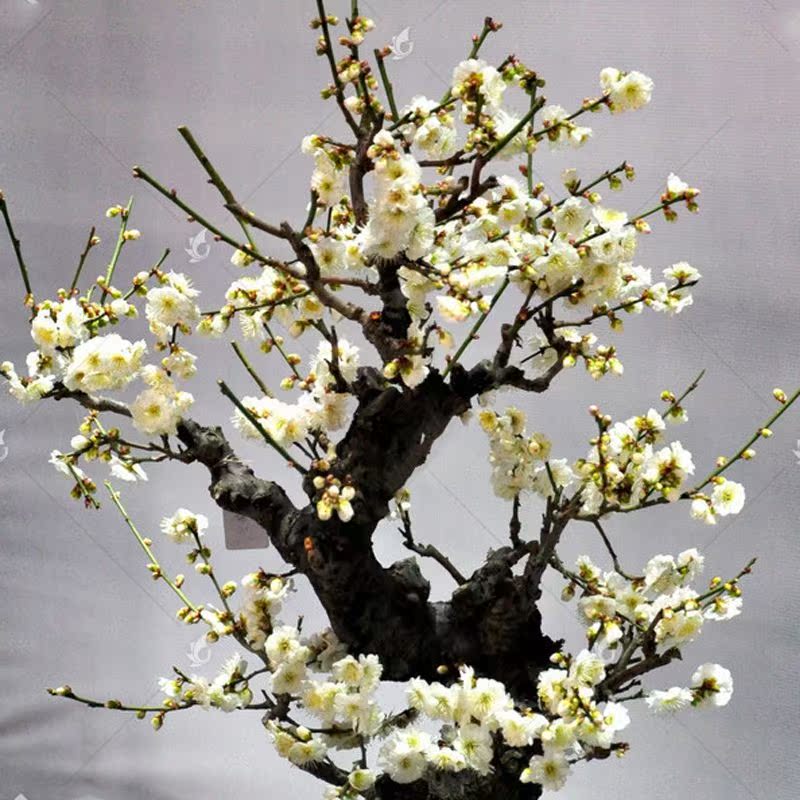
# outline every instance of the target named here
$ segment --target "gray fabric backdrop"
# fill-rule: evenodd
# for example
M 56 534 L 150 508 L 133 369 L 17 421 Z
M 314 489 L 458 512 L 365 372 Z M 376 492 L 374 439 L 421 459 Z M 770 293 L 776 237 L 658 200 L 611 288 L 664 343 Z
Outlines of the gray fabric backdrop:
M 679 433 L 702 466 L 739 445 L 743 432 L 771 413 L 771 387 L 797 384 L 797 191 L 800 161 L 796 147 L 800 10 L 791 0 L 554 2 L 374 2 L 361 4 L 379 23 L 375 46 L 409 29 L 410 55 L 390 63 L 401 102 L 416 92 L 438 95 L 486 12 L 507 24 L 485 51 L 495 60 L 512 50 L 549 80 L 548 97 L 570 108 L 596 89 L 597 73 L 606 65 L 641 69 L 656 80 L 654 103 L 639 114 L 593 119 L 596 141 L 579 153 L 541 157 L 536 170 L 554 188 L 564 165 L 604 168 L 627 158 L 637 166 L 638 178 L 623 197 L 632 212 L 654 201 L 670 169 L 702 189 L 702 214 L 659 229 L 641 248 L 641 260 L 656 269 L 686 258 L 706 274 L 693 309 L 675 319 L 636 319 L 619 342 L 626 368 L 626 379 L 595 384 L 579 371 L 562 376 L 548 396 L 519 398 L 535 427 L 550 433 L 560 454 L 577 457 L 591 432 L 584 408 L 592 400 L 619 417 L 647 408 L 663 387 L 681 388 L 705 365 L 709 372 L 691 407 L 692 422 Z M 333 106 L 316 98 L 326 70 L 312 52 L 311 3 L 254 2 L 1 0 L 0 16 L 0 184 L 10 198 L 36 286 L 52 290 L 68 281 L 90 225 L 97 221 L 107 245 L 115 234 L 101 213 L 136 192 L 135 224 L 145 235 L 125 256 L 123 269 L 148 267 L 165 244 L 173 248 L 172 267 L 189 271 L 211 296 L 234 277 L 225 248 L 213 244 L 208 259 L 190 267 L 184 248 L 197 229 L 130 177 L 129 166 L 140 163 L 210 211 L 217 203 L 174 128 L 188 123 L 242 199 L 267 218 L 302 217 L 310 162 L 298 151 L 301 136 L 334 122 Z M 199 632 L 176 624 L 172 599 L 148 578 L 139 549 L 110 509 L 84 513 L 46 461 L 51 447 L 64 447 L 81 413 L 65 405 L 32 410 L 1 400 L 0 419 L 8 452 L 0 447 L 3 612 L 0 616 L 0 798 L 36 800 L 174 800 L 251 795 L 317 797 L 321 787 L 274 756 L 255 715 L 179 714 L 156 736 L 145 723 L 47 698 L 42 687 L 68 681 L 89 695 L 155 698 L 155 677 L 209 658 L 208 672 L 224 658 L 193 646 Z M 753 463 L 735 472 L 747 485 L 749 501 L 743 514 L 710 529 L 689 521 L 685 507 L 618 522 L 611 529 L 627 562 L 636 565 L 651 554 L 700 545 L 714 573 L 730 574 L 754 553 L 762 557 L 756 575 L 747 582 L 745 615 L 730 625 L 712 627 L 662 681 L 681 681 L 703 660 L 718 660 L 733 669 L 737 693 L 725 710 L 656 721 L 635 713 L 629 758 L 582 766 L 564 794 L 569 797 L 634 796 L 779 800 L 798 796 L 797 589 L 798 445 L 800 421 L 794 413 Z M 474 427 L 454 426 L 437 446 L 427 469 L 413 481 L 418 536 L 454 551 L 462 570 L 473 568 L 506 528 L 508 509 L 487 491 L 486 443 Z M 126 495 L 133 514 L 145 531 L 180 504 L 204 511 L 212 519 L 211 544 L 221 544 L 221 517 L 207 497 L 201 468 L 151 470 L 150 486 Z M 30 347 L 13 258 L 2 234 L 2 356 L 20 361 Z M 229 410 L 211 387 L 220 376 L 245 389 L 242 372 L 216 358 L 196 384 L 199 419 L 228 418 Z M 273 552 L 219 552 L 219 574 L 235 579 L 256 565 L 277 566 Z M 559 603 L 555 581 L 543 604 L 550 632 L 575 635 L 573 612 Z M 386 560 L 403 554 L 388 523 L 377 545 Z M 566 542 L 568 558 L 590 548 L 590 533 L 578 528 Z M 264 450 L 244 448 L 264 475 L 279 467 Z M 180 570 L 180 554 L 161 546 L 165 562 Z M 448 581 L 433 567 L 434 592 L 444 593 Z M 537 510 L 529 506 L 524 522 L 535 526 Z M 199 352 L 220 354 L 219 346 L 202 344 Z M 88 274 L 101 269 L 97 253 Z

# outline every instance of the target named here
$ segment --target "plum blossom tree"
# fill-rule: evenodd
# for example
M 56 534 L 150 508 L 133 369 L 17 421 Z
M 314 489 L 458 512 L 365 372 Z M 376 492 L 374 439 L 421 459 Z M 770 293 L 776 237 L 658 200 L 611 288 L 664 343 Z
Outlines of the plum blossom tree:
M 687 669 L 684 685 L 664 688 L 650 674 L 681 656 L 707 623 L 730 620 L 742 610 L 740 580 L 751 571 L 702 583 L 703 556 L 695 549 L 656 555 L 632 573 L 623 568 L 607 531 L 616 516 L 682 501 L 702 524 L 742 510 L 745 489 L 727 477 L 730 466 L 754 456 L 754 446 L 799 396 L 775 389 L 776 411 L 736 452 L 697 477 L 692 454 L 668 430 L 687 419 L 686 402 L 701 376 L 682 392 L 664 391 L 654 407 L 620 421 L 590 405 L 586 455 L 568 459 L 509 402 L 509 392 L 545 393 L 563 371 L 583 365 L 593 380 L 624 371 L 613 338 L 627 316 L 650 312 L 678 315 L 689 306 L 701 273 L 683 260 L 665 268 L 660 279 L 635 262 L 637 242 L 657 215 L 673 222 L 681 208 L 698 211 L 698 190 L 671 174 L 656 207 L 632 217 L 606 203 L 599 189 L 619 190 L 635 173 L 627 161 L 588 180 L 568 168 L 559 199 L 534 180 L 532 163 L 547 149 L 580 147 L 592 138 L 587 116 L 625 113 L 649 104 L 654 83 L 641 72 L 603 69 L 598 93 L 572 112 L 545 99 L 543 78 L 512 55 L 495 66 L 478 57 L 484 41 L 502 26 L 488 17 L 441 99 L 417 95 L 400 107 L 386 68 L 387 49 L 374 49 L 371 63 L 360 50 L 373 24 L 353 6 L 335 43 L 337 20 L 317 1 L 317 54 L 329 62 L 332 81 L 321 94 L 337 103 L 349 132 L 345 142 L 319 132 L 303 139 L 303 150 L 314 162 L 303 223 L 267 222 L 240 204 L 189 129 L 179 129 L 241 233 L 228 233 L 139 166 L 132 174 L 232 248 L 232 261 L 243 271 L 214 310 L 201 311 L 192 279 L 166 267 L 167 253 L 148 270 L 120 279 L 121 256 L 137 241 L 132 202 L 107 209 L 120 228 L 104 275 L 82 284 L 84 265 L 100 241 L 93 228 L 71 283 L 50 298 L 35 293 L 4 197 L 0 205 L 24 284 L 34 348 L 20 373 L 10 361 L 0 367 L 11 393 L 21 403 L 73 400 L 88 412 L 68 447 L 50 458 L 88 509 L 100 504 L 93 473 L 106 462 L 108 495 L 146 554 L 148 570 L 179 598 L 178 619 L 205 629 L 208 641 L 234 640 L 240 650 L 211 678 L 179 671 L 161 681 L 164 701 L 154 707 L 85 698 L 66 685 L 49 690 L 54 695 L 147 718 L 159 730 L 169 714 L 196 708 L 262 711 L 264 727 L 279 754 L 327 784 L 327 798 L 534 798 L 562 787 L 577 763 L 626 752 L 627 704 L 642 701 L 656 713 L 727 704 L 732 694 L 731 674 L 716 663 Z M 494 492 L 509 503 L 508 545 L 492 550 L 478 569 L 464 576 L 443 551 L 416 540 L 406 485 L 455 418 L 484 429 Z M 214 602 L 191 600 L 183 576 L 169 574 L 124 507 L 118 486 L 138 482 L 170 462 L 205 465 L 217 505 L 260 524 L 287 566 L 283 575 L 256 570 L 235 583 L 217 579 L 204 517 L 182 507 L 164 518 L 161 529 L 208 581 Z M 298 507 L 274 478 L 256 476 L 221 430 L 193 419 L 188 386 L 198 366 L 186 343 L 192 333 L 223 339 L 234 326 L 263 351 L 268 378 L 231 342 L 255 391 L 242 397 L 221 381 L 237 434 L 275 449 L 295 473 L 307 501 Z M 544 633 L 538 602 L 549 570 L 564 578 L 563 601 L 575 604 L 586 638 L 573 652 Z M 327 613 L 331 628 L 310 636 L 280 617 L 284 597 L 296 585 L 313 591 Z M 565 564 L 558 548 L 569 527 L 592 526 L 608 553 L 603 567 L 586 556 Z M 391 515 L 411 557 L 385 567 L 371 545 L 377 525 Z M 433 599 L 418 557 L 439 564 L 456 583 L 449 598 Z M 390 713 L 381 708 L 381 682 L 405 683 L 407 707 Z M 282 333 L 316 341 L 308 364 L 291 352 Z M 470 363 L 468 350 L 479 334 L 496 342 L 491 357 Z M 143 312 L 150 340 L 124 338 L 125 324 Z M 522 524 L 522 503 L 542 517 L 532 530 Z M 515 311 L 499 326 L 495 318 L 516 292 Z M 290 259 L 269 255 L 273 241 L 292 252 Z M 511 95 L 525 101 L 525 113 L 510 111 Z

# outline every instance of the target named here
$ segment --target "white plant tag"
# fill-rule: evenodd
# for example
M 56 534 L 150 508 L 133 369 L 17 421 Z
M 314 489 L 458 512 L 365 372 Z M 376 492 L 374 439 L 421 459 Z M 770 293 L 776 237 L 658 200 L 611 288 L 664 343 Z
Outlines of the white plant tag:
M 225 510 L 223 514 L 223 523 L 226 548 L 230 550 L 249 549 L 263 549 L 269 546 L 269 539 L 265 530 L 253 520 L 245 516 Z

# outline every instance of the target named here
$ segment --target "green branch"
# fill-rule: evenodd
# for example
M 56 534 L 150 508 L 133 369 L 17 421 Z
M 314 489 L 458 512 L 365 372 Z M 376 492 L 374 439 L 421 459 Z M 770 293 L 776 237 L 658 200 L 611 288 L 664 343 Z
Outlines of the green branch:
M 154 567 L 153 574 L 155 578 L 164 580 L 172 590 L 191 611 L 198 612 L 200 610 L 188 598 L 179 586 L 167 575 L 150 547 L 150 542 L 141 535 L 121 502 L 119 494 L 107 480 L 104 484 L 112 500 L 142 549 L 150 560 L 149 566 Z
M 218 190 L 226 204 L 237 204 L 237 200 L 190 131 L 187 126 L 178 126 L 178 131 L 207 173 L 210 181 Z M 236 217 L 253 251 L 258 249 L 247 225 L 241 217 Z
M 235 353 L 247 371 L 264 395 L 268 397 L 275 397 L 269 389 L 260 377 L 256 372 L 243 352 L 238 342 L 232 340 L 231 345 Z
M 491 312 L 510 283 L 510 279 L 506 276 L 497 291 L 492 298 L 489 308 L 480 315 L 472 327 L 467 337 L 462 343 L 448 363 L 442 374 L 443 379 L 449 374 L 457 363 L 471 342 L 477 338 L 477 334 Z

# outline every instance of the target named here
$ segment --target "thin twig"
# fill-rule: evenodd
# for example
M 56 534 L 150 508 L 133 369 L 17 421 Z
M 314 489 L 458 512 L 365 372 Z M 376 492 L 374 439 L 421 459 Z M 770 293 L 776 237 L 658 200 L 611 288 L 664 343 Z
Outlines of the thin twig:
M 384 55 L 381 50 L 376 48 L 373 52 L 376 59 L 387 97 L 388 104 L 394 120 L 399 119 L 399 113 L 397 108 L 392 85 L 386 69 Z
M 628 580 L 633 580 L 633 578 L 622 569 L 617 555 L 608 537 L 597 519 L 592 523 L 599 533 L 612 560 L 613 565 L 616 572 Z
M 328 61 L 333 80 L 336 99 L 342 113 L 347 123 L 357 137 L 360 132 L 359 127 L 352 114 L 346 106 L 344 88 L 337 67 L 326 13 L 323 0 L 316 0 L 317 7 L 323 36 L 324 48 L 324 53 Z
M 181 588 L 164 572 L 163 568 L 154 554 L 148 542 L 140 533 L 121 502 L 119 494 L 110 482 L 106 481 L 104 484 L 111 498 L 124 520 L 126 524 L 149 559 L 149 564 L 155 568 L 154 577 L 164 580 L 173 591 L 190 610 L 197 612 L 198 608 L 190 601 Z
M 225 205 L 237 203 L 235 197 L 194 137 L 187 126 L 179 126 L 178 131 L 207 173 L 210 181 L 218 190 L 225 201 Z M 237 219 L 250 245 L 254 250 L 258 249 L 246 224 L 241 218 Z
M 28 272 L 22 253 L 20 240 L 16 237 L 12 222 L 9 214 L 4 194 L 0 190 L 0 212 L 2 213 L 5 223 L 16 257 L 19 269 L 27 295 L 32 301 L 33 293 L 30 283 Z
M 404 539 L 403 543 L 406 548 L 423 557 L 431 558 L 443 567 L 460 586 L 464 584 L 468 581 L 462 574 L 442 552 L 432 545 L 423 545 L 416 542 L 413 536 L 411 526 L 410 517 L 407 511 L 399 509 L 400 517 L 404 527 L 398 528 Z
M 95 235 L 96 231 L 95 227 L 93 226 L 90 232 L 84 249 L 80 257 L 75 274 L 69 288 L 69 294 L 71 295 L 76 288 L 85 262 L 89 252 L 97 243 Z

